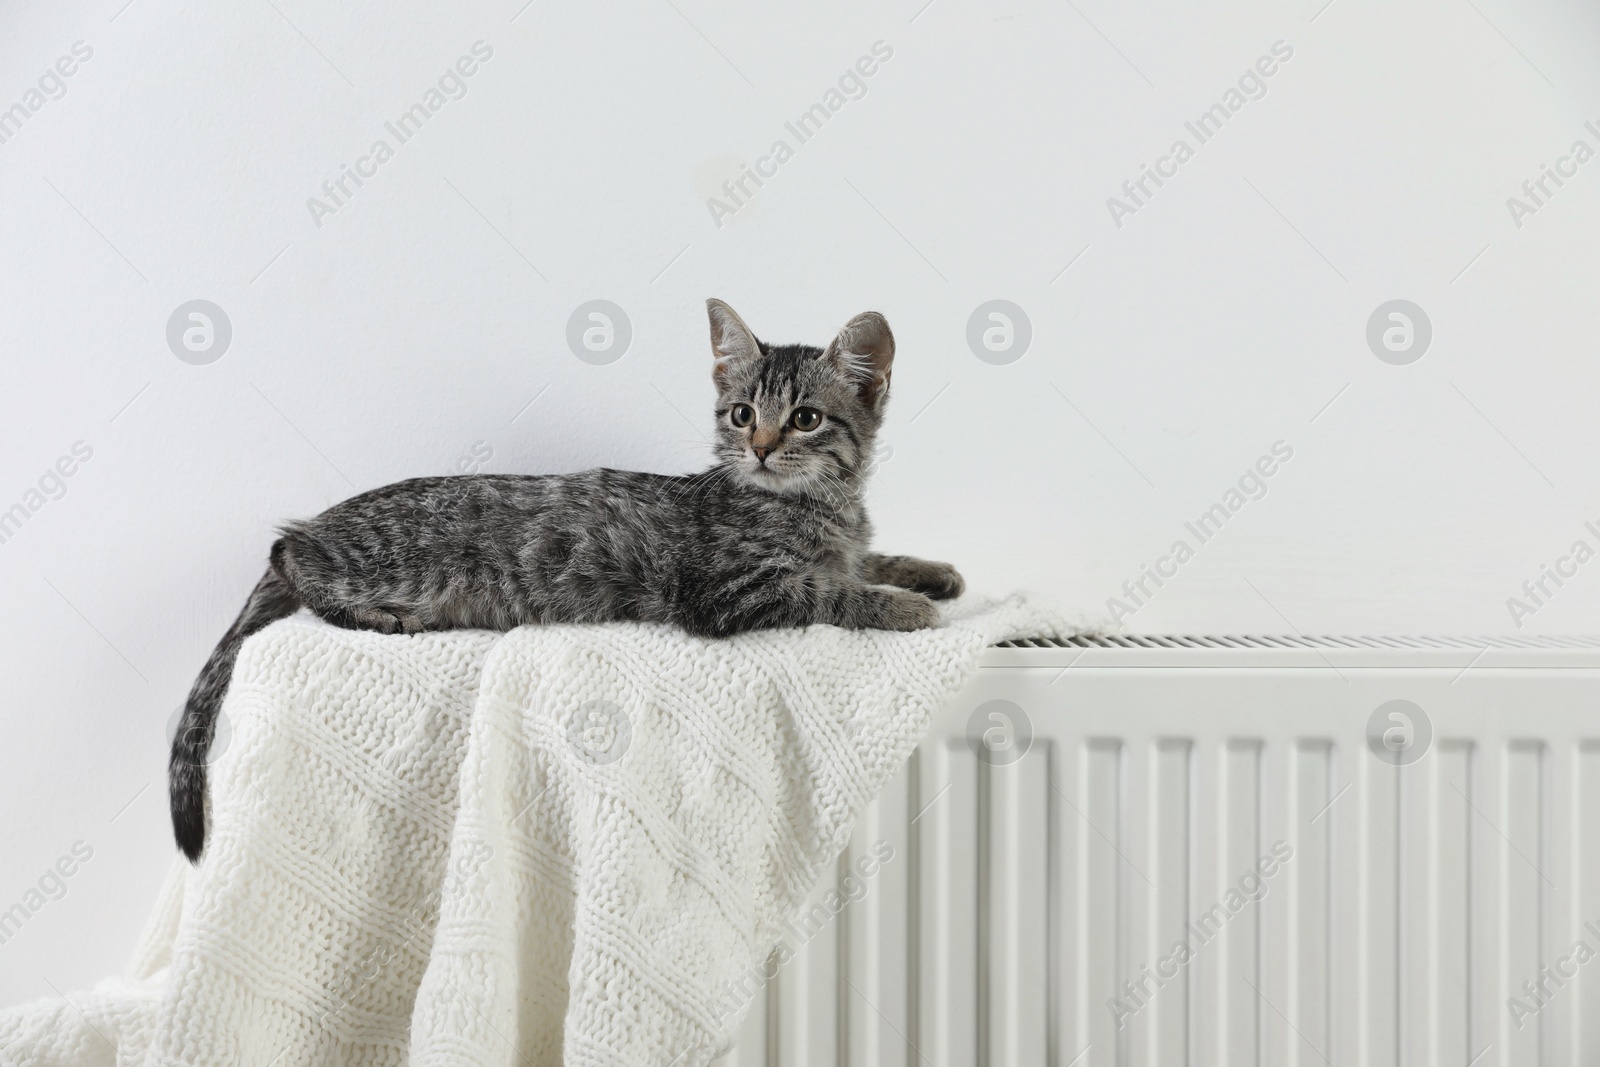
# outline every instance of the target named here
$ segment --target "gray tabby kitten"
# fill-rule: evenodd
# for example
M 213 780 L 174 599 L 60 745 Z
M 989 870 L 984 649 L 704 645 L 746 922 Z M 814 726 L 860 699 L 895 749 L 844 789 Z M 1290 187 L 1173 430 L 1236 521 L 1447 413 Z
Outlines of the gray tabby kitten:
M 959 596 L 964 581 L 950 564 L 868 552 L 871 528 L 862 500 L 867 467 L 885 408 L 895 347 L 888 323 L 875 311 L 856 316 L 825 348 L 761 343 L 727 303 L 708 300 L 716 388 L 714 466 L 695 476 L 673 476 L 602 469 L 548 476 L 484 475 L 418 478 L 365 492 L 310 519 L 283 525 L 267 570 L 194 684 L 170 756 L 170 802 L 176 841 L 192 862 L 202 854 L 205 832 L 205 756 L 243 639 L 303 607 L 338 626 L 392 633 L 458 628 L 507 629 L 529 623 L 666 622 L 705 638 L 817 623 L 905 631 L 935 626 L 939 613 L 931 600 Z

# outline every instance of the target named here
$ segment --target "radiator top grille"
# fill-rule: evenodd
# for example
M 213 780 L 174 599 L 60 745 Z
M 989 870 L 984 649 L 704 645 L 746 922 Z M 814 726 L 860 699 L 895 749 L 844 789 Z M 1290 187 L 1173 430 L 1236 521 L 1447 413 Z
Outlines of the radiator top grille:
M 1233 648 L 1256 649 L 1395 649 L 1399 650 L 1504 648 L 1509 649 L 1600 649 L 1600 636 L 1369 636 L 1093 634 L 1085 634 L 1062 638 L 1025 638 L 1000 642 L 995 648 L 1081 648 L 1214 649 Z

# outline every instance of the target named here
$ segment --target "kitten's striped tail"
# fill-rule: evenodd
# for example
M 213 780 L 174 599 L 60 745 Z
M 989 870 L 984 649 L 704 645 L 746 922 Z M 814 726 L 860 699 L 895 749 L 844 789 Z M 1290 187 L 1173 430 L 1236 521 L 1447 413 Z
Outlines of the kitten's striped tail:
M 188 696 L 178 729 L 173 739 L 169 768 L 170 809 L 177 844 L 190 861 L 197 864 L 204 846 L 207 755 L 211 747 L 220 706 L 227 691 L 237 656 L 245 639 L 275 621 L 293 614 L 301 606 L 276 569 L 269 568 L 252 592 L 243 610 L 208 658 Z

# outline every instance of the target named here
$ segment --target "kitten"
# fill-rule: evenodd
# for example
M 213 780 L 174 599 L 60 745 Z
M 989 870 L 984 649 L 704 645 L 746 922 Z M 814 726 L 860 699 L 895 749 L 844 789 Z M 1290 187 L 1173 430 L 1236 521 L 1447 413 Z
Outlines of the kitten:
M 193 684 L 170 756 L 170 802 L 176 842 L 196 862 L 205 842 L 205 757 L 243 639 L 303 607 L 335 625 L 395 634 L 454 628 L 507 629 L 529 623 L 666 622 L 706 638 L 815 623 L 906 631 L 929 627 L 939 620 L 934 600 L 959 596 L 965 583 L 951 565 L 868 552 L 871 529 L 862 499 L 867 469 L 887 398 L 895 347 L 887 321 L 874 311 L 854 317 L 825 348 L 761 343 L 729 305 L 708 300 L 717 400 L 713 467 L 692 477 L 605 470 L 546 476 L 480 475 L 412 479 L 360 494 L 309 520 L 287 523 L 270 551 L 270 566 Z

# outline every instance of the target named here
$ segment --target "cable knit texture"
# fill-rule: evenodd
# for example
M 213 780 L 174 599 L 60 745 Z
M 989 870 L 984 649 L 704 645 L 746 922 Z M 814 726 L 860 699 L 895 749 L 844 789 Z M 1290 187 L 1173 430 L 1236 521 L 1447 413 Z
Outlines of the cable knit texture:
M 742 1017 L 719 992 L 764 960 L 815 881 L 847 844 L 855 818 L 915 748 L 933 713 L 972 675 L 983 647 L 1011 636 L 1062 632 L 1049 616 L 1020 598 L 988 604 L 971 597 L 948 607 L 940 628 L 909 634 L 818 626 L 705 641 L 657 624 L 525 627 L 503 635 L 469 630 L 396 637 L 336 629 L 301 616 L 275 624 L 246 643 L 224 708 L 233 737 L 211 770 L 212 833 L 200 868 L 176 864 L 127 975 L 84 993 L 0 1012 L 0 1062 L 28 1065 L 546 1065 L 652 1067 L 704 1065 L 732 1041 Z

